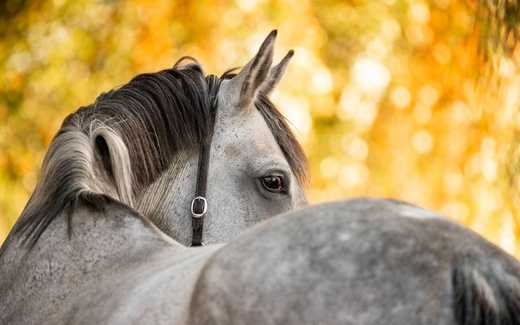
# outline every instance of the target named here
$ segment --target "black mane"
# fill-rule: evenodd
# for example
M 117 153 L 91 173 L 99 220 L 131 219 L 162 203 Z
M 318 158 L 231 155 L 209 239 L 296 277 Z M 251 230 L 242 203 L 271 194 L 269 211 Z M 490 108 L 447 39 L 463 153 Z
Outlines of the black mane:
M 220 84 L 220 79 L 212 75 L 205 77 L 199 65 L 193 64 L 181 69 L 174 68 L 160 71 L 155 73 L 147 73 L 136 76 L 127 84 L 118 89 L 100 95 L 94 104 L 80 110 L 72 115 L 65 121 L 64 125 L 81 120 L 83 132 L 88 132 L 92 120 L 101 120 L 117 131 L 128 148 L 135 184 L 134 190 L 138 191 L 155 180 L 169 165 L 173 156 L 181 150 L 191 148 L 203 142 L 209 135 L 211 116 L 211 110 L 216 108 L 216 97 Z

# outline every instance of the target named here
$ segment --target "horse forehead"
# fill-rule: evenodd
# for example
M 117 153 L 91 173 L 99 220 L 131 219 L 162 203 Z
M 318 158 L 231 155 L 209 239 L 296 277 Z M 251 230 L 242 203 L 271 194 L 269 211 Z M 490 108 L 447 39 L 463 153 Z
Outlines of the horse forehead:
M 280 148 L 267 124 L 260 113 L 255 109 L 243 114 L 232 116 L 223 123 L 222 133 L 219 141 L 223 146 L 226 152 L 237 151 L 247 155 L 258 155 L 265 156 L 282 155 Z
M 253 106 L 240 109 L 227 107 L 223 105 L 219 105 L 217 113 L 215 133 L 216 137 L 225 142 L 240 144 L 246 143 L 263 147 L 269 147 L 278 146 L 273 134 L 261 113 Z
M 218 104 L 214 142 L 220 142 L 225 146 L 239 146 L 240 151 L 267 151 L 266 154 L 281 153 L 278 145 L 272 132 L 261 113 L 255 108 L 254 103 L 247 107 L 238 107 L 238 99 L 236 98 L 236 92 L 229 89 L 228 84 L 229 80 L 224 80 L 222 85 L 218 94 Z

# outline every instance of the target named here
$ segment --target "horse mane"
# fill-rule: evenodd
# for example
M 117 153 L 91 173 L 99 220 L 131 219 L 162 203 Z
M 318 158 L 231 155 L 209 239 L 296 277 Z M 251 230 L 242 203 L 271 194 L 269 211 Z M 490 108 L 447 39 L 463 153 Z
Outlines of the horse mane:
M 183 57 L 172 68 L 153 73 L 145 73 L 137 76 L 124 86 L 100 95 L 93 104 L 80 108 L 66 118 L 50 145 L 43 162 L 40 179 L 28 203 L 13 230 L 24 235 L 23 242 L 32 247 L 52 221 L 62 213 L 66 213 L 70 230 L 70 215 L 78 203 L 102 212 L 108 201 L 118 201 L 133 209 L 135 195 L 153 182 L 167 169 L 176 153 L 198 147 L 208 138 L 212 121 L 212 112 L 217 106 L 217 96 L 221 81 L 233 77 L 231 70 L 218 77 L 214 75 L 205 76 L 201 67 L 193 58 Z M 285 119 L 265 96 L 259 94 L 256 106 L 266 121 L 299 182 L 305 183 L 307 170 L 306 159 L 302 149 L 290 130 Z M 189 58 L 193 63 L 180 67 L 180 62 Z
M 456 263 L 452 272 L 453 306 L 455 319 L 458 325 L 509 325 L 520 324 L 520 268 L 503 265 L 493 260 L 466 257 Z

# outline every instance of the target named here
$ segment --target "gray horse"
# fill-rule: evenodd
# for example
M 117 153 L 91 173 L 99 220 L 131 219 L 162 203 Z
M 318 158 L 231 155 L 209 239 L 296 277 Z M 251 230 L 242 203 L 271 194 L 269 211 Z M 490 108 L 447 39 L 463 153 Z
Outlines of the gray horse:
M 262 44 L 257 54 L 238 74 L 226 73 L 221 77 L 205 76 L 200 65 L 190 58 L 182 59 L 173 68 L 155 73 L 139 75 L 122 87 L 101 95 L 94 104 L 80 109 L 66 118 L 52 142 L 44 160 L 40 180 L 28 203 L 0 251 L 0 323 L 40 323 L 53 315 L 57 317 L 64 311 L 63 304 L 89 288 L 95 288 L 98 282 L 111 273 L 119 275 L 118 270 L 135 269 L 146 264 L 147 257 L 163 248 L 176 261 L 185 259 L 187 249 L 180 244 L 189 245 L 192 239 L 192 216 L 190 205 L 196 192 L 196 182 L 201 148 L 210 143 L 209 164 L 205 174 L 207 209 L 201 235 L 203 243 L 211 244 L 229 241 L 245 229 L 265 219 L 306 204 L 303 188 L 306 177 L 306 158 L 283 117 L 267 97 L 281 79 L 294 52 L 289 52 L 278 65 L 272 66 L 276 31 L 272 31 Z M 193 258 L 215 248 L 193 250 Z M 195 62 L 184 65 L 187 59 Z M 189 275 L 197 274 L 194 268 Z
M 197 64 L 138 77 L 125 86 L 100 98 L 93 106 L 80 110 L 65 121 L 45 159 L 42 178 L 21 217 L 0 252 L 0 324 L 326 324 L 375 324 L 511 325 L 520 323 L 520 265 L 516 260 L 471 231 L 410 204 L 388 200 L 362 199 L 306 208 L 269 219 L 274 214 L 292 209 L 305 202 L 301 187 L 305 174 L 303 155 L 276 110 L 265 97 L 279 79 L 291 54 L 270 70 L 274 34 L 269 35 L 255 58 L 234 78 L 204 78 Z M 187 247 L 175 243 L 172 238 L 189 244 L 189 203 L 194 191 L 197 151 L 212 128 L 203 126 L 213 105 L 218 107 L 209 175 L 209 212 L 203 240 L 210 243 L 232 240 L 228 244 L 215 244 L 202 247 Z M 238 232 L 262 219 L 266 220 L 231 240 Z M 180 109 L 171 116 L 164 107 Z
M 266 221 L 221 249 L 208 259 L 197 281 L 191 301 L 186 307 L 189 317 L 186 324 L 284 324 L 420 325 L 424 324 L 455 325 L 520 325 L 520 263 L 497 247 L 471 231 L 422 209 L 397 201 L 369 199 L 358 199 L 350 201 L 317 206 L 294 212 Z
M 30 314 L 23 319 L 25 323 L 115 324 L 341 324 L 386 325 L 390 324 L 491 325 L 511 325 L 520 323 L 520 263 L 475 233 L 423 209 L 399 201 L 370 199 L 359 199 L 316 206 L 288 213 L 262 222 L 227 244 L 193 248 L 171 247 L 137 215 L 125 211 L 109 216 L 93 216 L 89 208 L 80 208 L 73 224 L 86 232 L 72 238 L 56 255 L 67 262 L 61 266 L 48 259 L 46 271 L 41 267 L 33 277 L 41 278 L 44 271 L 62 272 L 62 268 L 69 268 L 59 279 L 35 287 L 34 280 L 26 284 L 18 284 L 25 292 L 45 290 L 67 285 L 68 294 L 53 294 L 51 299 L 44 300 L 46 313 L 19 303 L 15 315 Z M 66 240 L 65 224 L 47 232 L 58 241 Z M 21 316 L 2 319 L 5 324 L 20 323 Z M 96 242 L 92 242 L 90 233 L 97 233 Z

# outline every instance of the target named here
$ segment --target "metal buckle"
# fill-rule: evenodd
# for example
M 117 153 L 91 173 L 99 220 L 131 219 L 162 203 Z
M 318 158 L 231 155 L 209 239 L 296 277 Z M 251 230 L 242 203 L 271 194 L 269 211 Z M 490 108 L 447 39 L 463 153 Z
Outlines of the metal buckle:
M 206 214 L 207 210 L 207 202 L 206 198 L 201 196 L 198 196 L 194 198 L 191 203 L 191 212 L 193 217 L 196 218 L 200 218 Z M 201 213 L 197 213 L 194 211 L 195 203 L 197 200 L 201 200 L 203 204 L 203 208 Z

